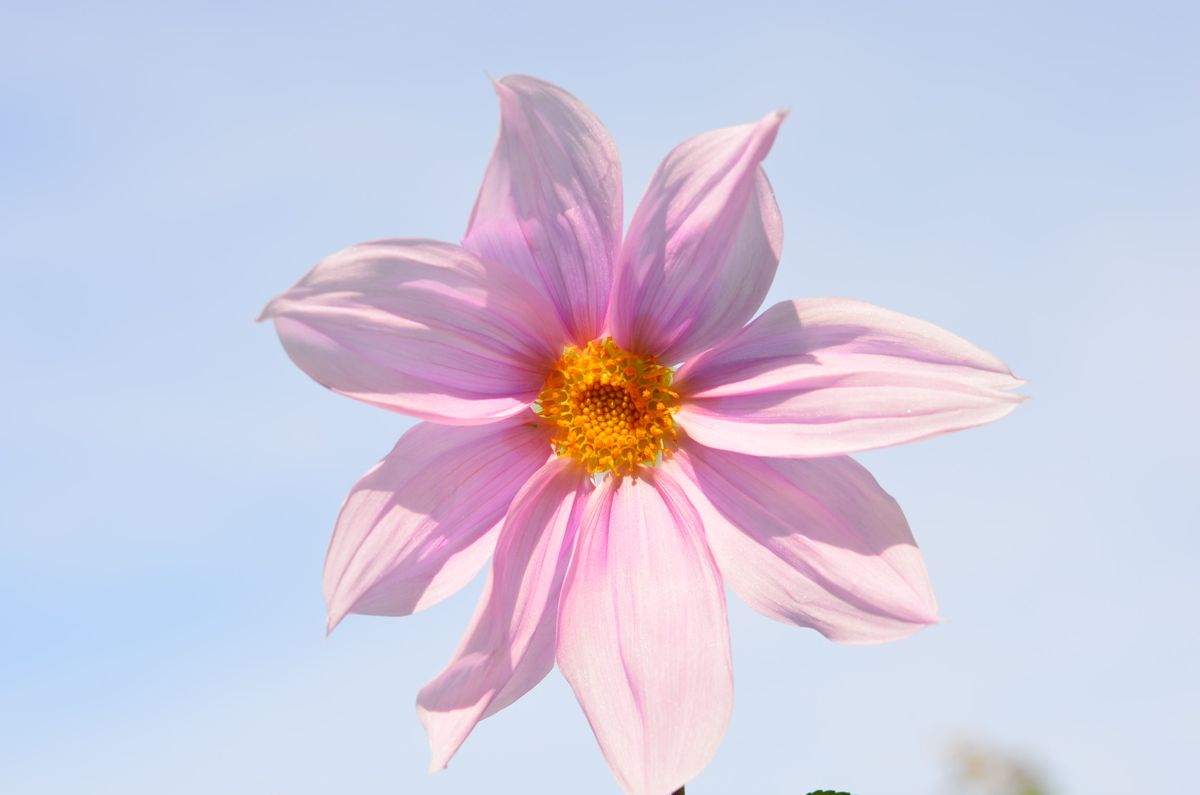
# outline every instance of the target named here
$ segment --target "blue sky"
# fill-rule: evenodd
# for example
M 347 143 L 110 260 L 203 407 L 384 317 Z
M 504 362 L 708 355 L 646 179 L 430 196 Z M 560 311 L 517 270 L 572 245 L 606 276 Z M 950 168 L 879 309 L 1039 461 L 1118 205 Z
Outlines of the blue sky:
M 443 666 L 464 627 L 479 586 L 415 618 L 352 618 L 326 640 L 319 572 L 332 520 L 347 488 L 391 446 L 409 421 L 326 393 L 289 364 L 270 329 L 251 322 L 262 305 L 325 254 L 360 240 L 399 235 L 459 239 L 496 133 L 496 106 L 486 75 L 527 72 L 560 83 L 588 103 L 610 127 L 623 156 L 628 214 L 661 155 L 687 135 L 792 109 L 767 164 L 785 221 L 784 258 L 771 297 L 850 295 L 923 317 L 993 350 L 1029 381 L 1032 400 L 999 425 L 860 457 L 904 507 L 927 559 L 947 623 L 890 646 L 846 647 L 731 607 L 738 703 L 725 745 L 688 793 L 798 791 L 829 785 L 868 795 L 943 795 L 948 743 L 973 737 L 1036 761 L 1064 795 L 1180 790 L 1199 740 L 1198 605 L 1196 298 L 1200 295 L 1200 13 L 1194 3 L 690 3 L 685 13 L 645 3 L 66 4 L 7 2 L 0 11 L 0 237 L 8 305 L 0 315 L 0 598 L 8 609 L 0 656 L 0 791 L 18 793 L 616 792 L 586 722 L 557 673 L 515 706 L 481 725 L 446 773 L 426 775 L 427 749 L 412 707 L 416 689 Z

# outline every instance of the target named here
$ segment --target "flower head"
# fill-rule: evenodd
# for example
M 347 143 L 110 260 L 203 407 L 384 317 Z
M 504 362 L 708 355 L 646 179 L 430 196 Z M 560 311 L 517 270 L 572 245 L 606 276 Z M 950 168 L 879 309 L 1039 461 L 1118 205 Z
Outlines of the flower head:
M 724 584 L 768 617 L 815 629 L 838 643 L 873 643 L 904 637 L 937 620 L 936 605 L 920 555 L 900 508 L 848 454 L 978 425 L 1008 414 L 1022 399 L 1007 390 L 1021 384 L 997 358 L 936 326 L 861 302 L 828 298 L 781 302 L 753 319 L 773 279 L 783 243 L 781 217 L 762 166 L 784 114 L 690 138 L 670 152 L 654 175 L 622 239 L 621 172 L 616 149 L 601 122 L 575 98 L 547 82 L 519 76 L 500 79 L 501 131 L 462 245 L 402 238 L 361 244 L 331 255 L 265 309 L 294 363 L 333 391 L 422 419 L 351 491 L 337 520 L 324 571 L 331 630 L 347 613 L 406 615 L 429 606 L 462 588 L 491 560 L 488 581 L 471 625 L 446 669 L 420 692 L 417 709 L 430 737 L 434 769 L 444 767 L 477 722 L 517 700 L 557 664 L 570 682 L 621 787 L 639 795 L 671 793 L 705 766 L 721 740 L 733 703 Z
M 569 346 L 555 364 L 534 406 L 534 411 L 547 422 L 551 432 L 551 444 L 556 454 L 577 459 L 589 474 L 635 475 L 641 467 L 654 465 L 677 438 L 676 426 L 672 416 L 678 407 L 679 394 L 671 388 L 673 372 L 650 355 L 630 353 L 621 349 L 609 336 L 581 347 Z

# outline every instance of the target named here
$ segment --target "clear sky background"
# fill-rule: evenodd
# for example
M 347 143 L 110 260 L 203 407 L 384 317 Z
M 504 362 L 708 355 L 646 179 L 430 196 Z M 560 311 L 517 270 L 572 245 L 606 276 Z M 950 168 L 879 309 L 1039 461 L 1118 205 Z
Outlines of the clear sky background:
M 290 364 L 270 328 L 252 323 L 262 305 L 330 251 L 385 235 L 460 239 L 497 130 L 497 106 L 486 76 L 525 71 L 559 83 L 591 105 L 613 133 L 623 158 L 628 214 L 662 154 L 688 135 L 792 109 L 767 164 L 786 224 L 783 264 L 769 299 L 845 294 L 932 320 L 995 352 L 1028 380 L 1032 400 L 995 426 L 860 457 L 905 509 L 928 562 L 946 622 L 901 643 L 843 648 L 730 603 L 738 702 L 725 744 L 688 795 L 847 789 L 863 795 L 947 795 L 946 747 L 957 738 L 977 739 L 1036 762 L 1063 795 L 1188 791 L 1200 742 L 1198 451 L 1200 223 L 1200 6 L 1186 2 L 837 2 L 543 3 L 5 3 L 0 8 L 0 236 L 5 307 L 0 312 L 0 554 L 0 791 L 7 793 L 615 793 L 617 789 L 567 685 L 556 672 L 524 700 L 481 725 L 446 772 L 428 776 L 426 742 L 412 709 L 416 690 L 449 659 L 479 588 L 406 620 L 353 617 L 326 640 L 320 574 L 331 523 L 347 488 L 393 445 L 410 421 L 325 392 Z

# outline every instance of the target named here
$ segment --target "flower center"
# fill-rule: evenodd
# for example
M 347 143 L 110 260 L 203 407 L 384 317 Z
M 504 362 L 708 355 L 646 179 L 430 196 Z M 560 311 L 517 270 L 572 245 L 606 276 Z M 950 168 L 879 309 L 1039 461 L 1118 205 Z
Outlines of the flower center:
M 633 474 L 639 466 L 656 464 L 677 436 L 673 415 L 678 406 L 679 394 L 671 389 L 673 373 L 652 356 L 635 354 L 623 350 L 610 338 L 593 341 L 582 347 L 569 346 L 557 361 L 546 380 L 533 410 L 553 426 L 552 444 L 557 454 L 579 459 L 591 475 L 609 471 L 617 475 Z

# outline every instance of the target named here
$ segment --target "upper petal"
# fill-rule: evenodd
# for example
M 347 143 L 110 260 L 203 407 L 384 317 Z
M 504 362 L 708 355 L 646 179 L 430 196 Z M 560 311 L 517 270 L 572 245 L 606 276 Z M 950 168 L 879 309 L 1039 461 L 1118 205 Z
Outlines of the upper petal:
M 656 171 L 634 216 L 619 258 L 609 323 L 616 342 L 627 349 L 653 354 L 667 364 L 681 361 L 739 330 L 757 311 L 773 279 L 782 249 L 782 222 L 772 191 L 760 164 L 771 147 L 785 114 L 777 111 L 758 122 L 709 132 L 685 141 L 670 152 Z
M 273 318 L 282 343 L 293 361 L 318 382 L 339 393 L 424 419 L 454 424 L 488 422 L 524 410 L 536 395 L 551 361 L 562 351 L 562 330 L 544 320 L 550 313 L 511 276 L 457 246 L 433 241 L 396 239 L 365 243 L 347 248 L 326 258 L 289 290 L 269 303 L 260 319 Z
M 764 456 L 805 457 L 836 455 L 902 443 L 983 424 L 1009 414 L 1024 398 L 1006 391 L 1022 384 L 997 357 L 930 323 L 852 299 L 822 298 L 782 302 L 770 308 L 741 332 L 682 367 L 675 380 L 683 401 L 676 419 L 692 438 L 707 446 Z
M 462 245 L 471 251 L 512 268 L 549 300 L 572 341 L 581 344 L 599 335 L 609 300 L 612 268 L 621 233 L 622 217 L 621 169 L 617 149 L 604 125 L 581 102 L 557 86 L 528 76 L 509 76 L 495 83 L 501 111 L 500 133 Z
M 558 664 L 577 695 L 609 764 L 623 789 L 636 795 L 666 795 L 684 784 L 706 766 L 722 739 L 732 707 L 732 678 L 728 631 L 722 582 L 706 543 L 697 514 L 673 479 L 660 468 L 635 478 L 609 478 L 599 486 L 589 502 L 559 610 Z
M 429 736 L 433 770 L 444 768 L 478 721 L 506 707 L 538 683 L 553 667 L 559 595 L 583 509 L 591 484 L 575 461 L 557 457 L 536 473 L 514 499 L 496 547 L 490 579 L 464 639 L 449 665 L 418 694 L 418 714 Z
M 499 526 L 515 494 L 552 453 L 544 430 L 531 424 L 511 421 L 484 426 L 460 427 L 422 423 L 407 431 L 392 451 L 353 487 L 338 516 L 325 563 L 325 590 L 331 630 L 347 613 L 406 615 L 428 607 L 462 588 L 482 567 L 495 544 Z
M 706 448 L 695 443 L 683 445 L 665 466 L 679 472 L 685 492 L 702 517 L 709 542 L 726 583 L 752 607 L 771 618 L 813 628 L 832 640 L 847 643 L 875 643 L 905 637 L 938 620 L 936 603 L 921 555 L 900 507 L 861 465 L 847 457 L 815 459 L 765 459 Z

